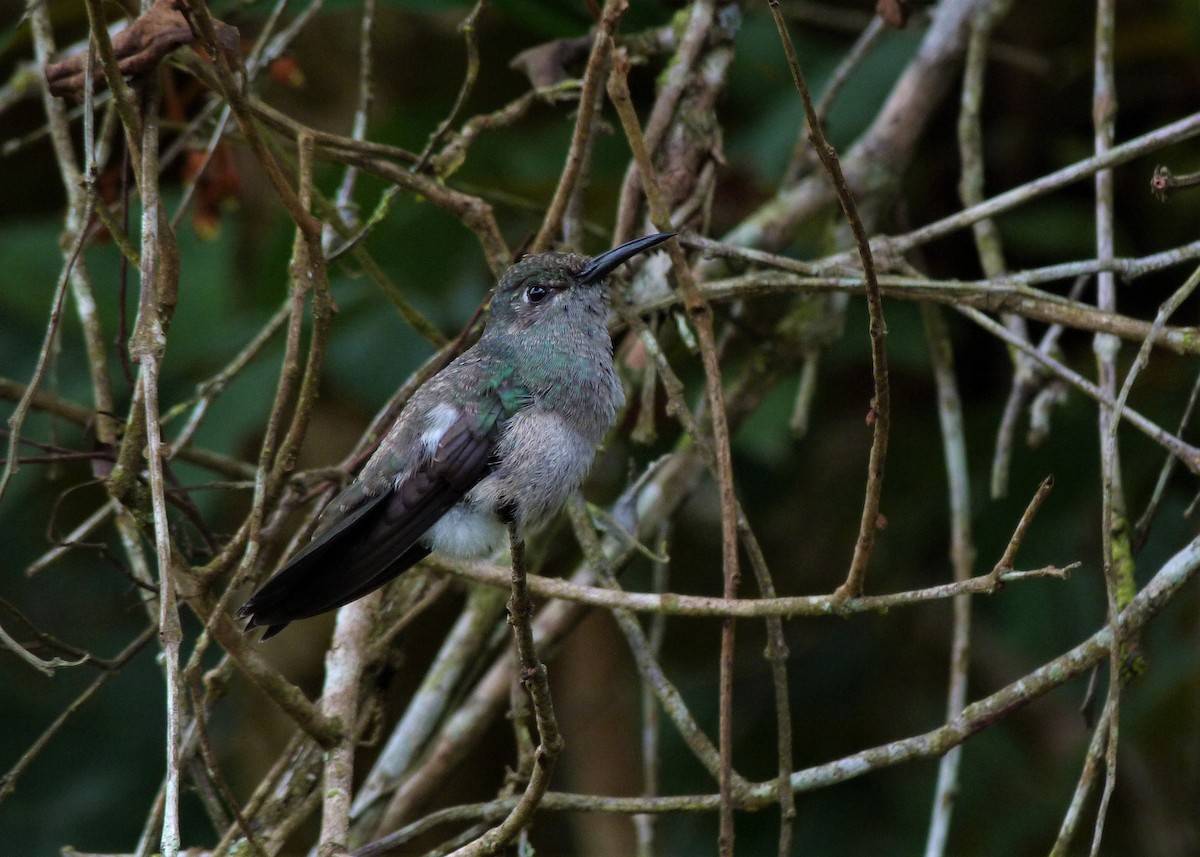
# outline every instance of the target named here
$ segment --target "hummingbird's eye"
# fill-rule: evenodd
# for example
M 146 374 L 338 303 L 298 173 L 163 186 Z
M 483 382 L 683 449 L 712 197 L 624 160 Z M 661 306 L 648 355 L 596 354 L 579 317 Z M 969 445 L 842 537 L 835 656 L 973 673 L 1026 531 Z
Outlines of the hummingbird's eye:
M 525 292 L 525 297 L 526 301 L 532 304 L 537 304 L 544 300 L 549 291 L 544 287 L 539 285 L 528 286 Z

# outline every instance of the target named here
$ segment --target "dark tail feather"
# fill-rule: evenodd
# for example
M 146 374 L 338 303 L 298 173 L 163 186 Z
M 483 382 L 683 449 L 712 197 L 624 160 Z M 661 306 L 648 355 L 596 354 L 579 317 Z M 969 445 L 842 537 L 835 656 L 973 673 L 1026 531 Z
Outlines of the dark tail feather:
M 266 625 L 264 640 L 278 633 L 288 622 L 335 609 L 379 588 L 430 552 L 418 540 L 492 468 L 495 431 L 478 432 L 479 414 L 465 412 L 444 433 L 434 456 L 387 491 L 368 498 L 336 524 L 320 534 L 283 569 L 257 591 L 238 612 L 239 617 L 249 619 L 247 630 Z
M 291 573 L 297 567 L 289 565 L 248 600 L 238 613 L 238 617 L 249 617 L 246 631 L 265 625 L 267 629 L 260 640 L 265 641 L 282 631 L 290 621 L 306 618 L 336 609 L 360 598 L 381 587 L 410 568 L 430 553 L 429 548 L 417 543 L 353 590 L 331 590 L 328 586 L 311 585 L 314 578 L 312 571 Z M 316 569 L 315 579 L 319 584 L 322 580 L 338 576 L 338 569 L 322 567 Z M 280 580 L 278 587 L 271 586 Z
M 317 537 L 246 601 L 237 614 L 237 618 L 248 618 L 246 631 L 265 626 L 264 640 L 276 635 L 291 621 L 310 617 L 338 608 L 382 586 L 428 554 L 428 549 L 414 542 L 428 527 L 413 533 L 411 528 L 395 528 L 386 520 L 389 495 L 384 494 L 366 503 L 334 527 Z
M 456 501 L 458 495 L 444 492 L 414 509 L 406 505 L 402 494 L 390 492 L 373 498 L 326 532 L 319 535 L 284 568 L 259 589 L 239 610 L 237 617 L 250 619 L 245 630 L 266 625 L 264 640 L 280 632 L 288 622 L 313 616 L 338 608 L 379 588 L 426 556 L 430 550 L 417 541 Z
M 266 626 L 266 630 L 262 636 L 260 641 L 265 641 L 274 636 L 286 627 L 288 623 L 280 623 Z M 247 631 L 252 630 L 255 626 L 253 624 L 249 624 L 246 629 Z
M 266 640 L 278 633 L 291 621 L 307 618 L 341 607 L 378 589 L 428 555 L 430 549 L 418 543 L 389 562 L 382 561 L 372 564 L 351 565 L 346 561 L 352 558 L 325 557 L 321 553 L 305 558 L 304 562 L 290 564 L 258 590 L 238 611 L 237 618 L 248 618 L 247 631 L 263 626 L 267 629 L 262 638 Z

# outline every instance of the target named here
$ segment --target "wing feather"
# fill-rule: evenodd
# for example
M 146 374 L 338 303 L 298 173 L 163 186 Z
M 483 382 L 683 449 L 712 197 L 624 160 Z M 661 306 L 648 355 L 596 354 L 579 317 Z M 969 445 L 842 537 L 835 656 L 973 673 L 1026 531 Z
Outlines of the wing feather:
M 489 398 L 487 409 L 463 409 L 458 418 L 447 427 L 435 449 L 399 482 L 390 484 L 384 491 L 368 496 L 341 521 L 320 534 L 248 600 L 237 615 L 249 619 L 246 630 L 267 625 L 263 640 L 279 632 L 288 622 L 332 610 L 379 588 L 425 556 L 430 551 L 418 540 L 491 470 L 504 405 L 498 396 Z

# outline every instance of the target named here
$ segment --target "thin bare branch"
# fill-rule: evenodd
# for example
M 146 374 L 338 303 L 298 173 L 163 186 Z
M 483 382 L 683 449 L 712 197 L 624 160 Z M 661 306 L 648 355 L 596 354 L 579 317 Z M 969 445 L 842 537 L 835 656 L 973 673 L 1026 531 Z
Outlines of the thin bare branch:
M 991 573 L 952 583 L 883 595 L 864 596 L 840 601 L 829 595 L 730 599 L 669 593 L 662 594 L 619 592 L 536 575 L 528 575 L 530 591 L 535 595 L 609 608 L 678 616 L 750 618 L 812 616 L 840 616 L 871 612 L 887 612 L 895 608 L 948 599 L 963 594 L 992 594 L 1004 583 L 1043 577 L 1065 579 L 1073 564 L 1064 567 L 1052 566 L 1023 571 L 1002 570 L 998 578 Z M 442 566 L 429 559 L 430 564 L 444 572 L 494 586 L 504 586 L 505 571 L 499 567 L 473 562 Z
M 554 194 L 548 206 L 541 226 L 531 245 L 531 252 L 536 253 L 549 249 L 562 224 L 564 214 L 584 168 L 584 158 L 594 134 L 594 121 L 604 80 L 607 76 L 609 59 L 613 45 L 612 37 L 621 18 L 628 7 L 628 0 L 606 0 L 598 26 L 594 33 L 592 47 L 582 81 L 578 111 L 566 162 Z
M 858 536 L 847 577 L 835 594 L 842 599 L 862 595 L 864 577 L 879 526 L 881 495 L 891 418 L 890 392 L 886 346 L 887 327 L 883 315 L 880 288 L 876 276 L 874 259 L 867 234 L 850 188 L 842 171 L 837 153 L 826 137 L 815 109 L 777 0 L 768 0 L 784 50 L 795 86 L 801 98 L 808 123 L 810 140 L 828 175 L 852 231 L 864 276 L 868 310 L 874 390 L 869 409 L 868 424 L 872 427 L 873 437 L 868 465 L 868 475 Z
M 737 547 L 737 516 L 729 431 L 714 333 L 711 308 L 702 296 L 681 248 L 674 240 L 666 244 L 690 319 L 698 334 L 705 377 L 722 510 L 722 561 L 725 599 L 735 598 L 741 581 Z M 670 213 L 659 189 L 649 146 L 633 108 L 627 85 L 628 57 L 619 52 L 614 57 L 608 92 L 619 116 L 636 161 L 651 214 L 651 220 L 660 231 L 671 231 Z M 726 618 L 722 628 L 722 649 L 720 678 L 721 792 L 724 797 L 731 797 L 733 778 L 732 748 L 734 627 L 733 618 Z M 732 854 L 734 841 L 732 803 L 722 810 L 719 850 L 723 856 Z
M 530 820 L 546 792 L 555 763 L 564 745 L 556 720 L 545 667 L 538 659 L 531 620 L 533 611 L 526 583 L 524 543 L 515 525 L 510 523 L 511 595 L 508 605 L 509 622 L 512 627 L 520 670 L 520 682 L 532 701 L 538 737 L 535 759 L 523 794 L 500 824 L 466 846 L 455 851 L 451 857 L 483 857 L 496 853 L 514 838 Z

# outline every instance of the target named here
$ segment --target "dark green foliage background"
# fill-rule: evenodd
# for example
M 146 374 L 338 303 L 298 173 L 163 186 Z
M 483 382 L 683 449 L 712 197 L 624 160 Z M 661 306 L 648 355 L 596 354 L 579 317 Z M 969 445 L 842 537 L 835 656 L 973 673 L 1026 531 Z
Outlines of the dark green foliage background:
M 987 495 L 991 448 L 1011 373 L 1003 347 L 951 314 L 970 456 L 979 573 L 992 568 L 1036 484 L 1053 472 L 1057 485 L 1019 558 L 1019 567 L 1083 562 L 1069 582 L 1029 582 L 977 601 L 970 695 L 982 696 L 1080 641 L 1104 621 L 1095 406 L 1073 393 L 1043 448 L 1017 448 L 1008 500 Z M 739 488 L 783 594 L 828 592 L 844 576 L 856 534 L 870 433 L 863 423 L 871 391 L 865 309 L 855 303 L 844 335 L 823 360 L 811 434 L 795 442 L 786 429 L 797 379 L 772 392 L 735 440 Z M 149 648 L 71 719 L 0 807 L 0 851 L 16 855 L 50 855 L 66 844 L 96 852 L 131 850 L 162 776 L 162 678 Z M 788 622 L 797 767 L 936 727 L 943 719 L 951 605 L 943 604 L 878 616 Z M 1152 625 L 1142 644 L 1149 667 L 1122 698 L 1121 772 L 1102 854 L 1187 854 L 1200 851 L 1200 601 L 1193 585 Z M 107 545 L 77 551 L 31 580 L 22 570 L 101 501 L 101 486 L 63 490 L 87 479 L 85 463 L 21 467 L 0 507 L 0 593 L 44 631 L 104 656 L 115 655 L 145 622 L 129 580 Z M 991 194 L 1090 154 L 1091 13 L 1084 5 L 1018 2 L 998 39 L 1014 51 L 989 69 L 984 128 Z M 232 357 L 284 299 L 291 230 L 261 177 L 242 159 L 244 196 L 212 241 L 180 229 L 183 281 L 164 368 L 163 403 L 179 401 Z M 1077 711 L 1085 688 L 1077 681 L 967 743 L 949 854 L 1008 856 L 1046 853 L 1073 788 L 1090 733 Z M 928 354 L 916 305 L 888 301 L 894 428 L 883 507 L 887 519 L 867 579 L 872 593 L 914 588 L 949 580 L 946 485 Z M 431 351 L 364 276 L 334 265 L 330 277 L 338 305 L 319 409 L 301 464 L 333 463 L 349 448 L 373 412 Z M 47 143 L 39 139 L 0 160 L 0 375 L 25 382 L 32 373 L 59 267 L 63 196 Z M 714 236 L 733 226 L 774 192 L 792 149 L 801 112 L 765 4 L 746 7 L 735 67 L 721 111 L 727 158 L 713 211 Z M 464 51 L 454 27 L 470 5 L 392 0 L 381 7 L 371 139 L 419 149 L 456 97 Z M 798 799 L 797 854 L 913 854 L 923 847 L 937 766 L 933 762 L 897 767 Z M 491 285 L 478 245 L 456 221 L 428 204 L 404 196 L 368 245 L 375 259 L 445 333 L 457 333 Z M 1119 139 L 1128 139 L 1195 110 L 1200 19 L 1194 2 L 1119 3 Z M 566 111 L 540 108 L 520 126 L 483 136 L 453 183 L 491 199 L 511 246 L 532 233 L 557 180 L 572 127 Z M 293 50 L 306 79 L 299 89 L 269 83 L 265 98 L 313 127 L 346 132 L 354 99 L 359 5 L 329 1 L 321 22 Z M 527 82 L 506 67 L 514 53 L 547 39 L 582 34 L 590 22 L 582 3 L 497 0 L 479 30 L 484 73 L 466 115 L 496 108 L 524 91 Z M 1085 182 L 1000 219 L 1012 269 L 1093 255 L 1091 189 Z M 0 651 L 0 770 L 6 770 L 95 674 L 85 667 L 45 678 Z M 1195 239 L 1200 203 L 1186 192 L 1161 206 L 1146 190 L 1154 163 L 1147 158 L 1117 170 L 1118 253 L 1138 256 Z M 742 623 L 735 697 L 738 766 L 750 778 L 773 773 L 774 715 L 761 626 Z M 204 447 L 253 458 L 282 352 L 278 341 L 218 401 L 196 440 Z M 904 184 L 905 219 L 913 226 L 958 210 L 953 96 L 929 129 Z M 675 619 L 669 626 L 664 663 L 709 734 L 715 734 L 718 622 Z M 915 49 L 920 32 L 891 32 L 843 93 L 829 123 L 832 141 L 844 147 L 861 134 Z M 243 691 L 212 726 L 230 777 L 244 796 L 280 742 L 266 701 Z M 720 592 L 719 511 L 713 491 L 690 500 L 678 521 L 670 587 L 677 592 Z M 551 673 L 556 685 L 580 683 L 595 699 L 562 716 L 571 766 L 574 735 L 598 724 L 637 729 L 638 689 L 631 669 L 597 690 L 575 660 Z M 1134 393 L 1132 405 L 1168 427 L 1179 418 L 1195 362 L 1157 353 Z M 603 248 L 628 151 L 617 132 L 600 138 L 591 176 L 592 252 Z M 1184 512 L 1196 484 L 1179 476 L 1139 561 L 1142 581 L 1195 531 Z M 800 60 L 817 92 L 854 35 L 795 25 Z M 77 321 L 68 306 L 61 355 L 47 387 L 76 402 L 90 401 Z M 1163 454 L 1138 434 L 1122 434 L 1128 493 L 1136 516 L 1149 494 Z M 676 816 L 660 821 L 664 854 L 714 853 L 716 817 Z M 100 245 L 85 254 L 109 334 L 117 330 L 121 274 L 115 248 Z M 276 654 L 309 690 L 315 686 L 327 624 L 313 621 Z M 663 792 L 711 792 L 714 787 L 667 727 Z M 628 460 L 647 461 L 675 438 L 651 450 L 616 442 L 603 456 L 589 494 L 603 500 L 620 487 Z M 924 265 L 935 276 L 979 276 L 969 236 L 959 235 L 926 249 Z M 1175 269 L 1121 292 L 1122 311 L 1147 318 L 1183 279 Z M 17 4 L 4 0 L 0 67 L 7 75 L 31 50 Z M 768 811 L 739 817 L 739 854 L 774 853 L 777 817 Z M 583 853 L 592 845 L 567 822 L 542 815 L 542 854 Z M 195 499 L 218 533 L 236 527 L 245 498 L 202 492 Z M 79 450 L 90 444 L 84 432 L 34 413 L 25 434 Z M 40 111 L 27 102 L 0 118 L 3 141 L 33 132 Z M 668 20 L 671 8 L 636 1 L 621 28 L 629 31 Z M 84 32 L 73 3 L 52 3 L 61 45 Z M 399 683 L 410 684 L 438 629 L 422 625 Z M 253 35 L 268 4 L 213 9 Z M 1062 340 L 1068 361 L 1091 374 L 1090 338 L 1070 333 Z M 213 844 L 198 803 L 187 804 L 186 842 Z M 1197 168 L 1200 147 L 1193 141 L 1162 154 L 1179 173 Z M 501 729 L 484 755 L 497 771 L 512 753 Z M 651 94 L 657 69 L 644 69 L 632 81 L 641 99 Z M 369 210 L 383 187 L 364 177 L 357 200 Z M 816 251 L 816 225 L 791 248 L 799 256 Z M 566 567 L 567 548 L 549 549 L 548 574 Z M 681 349 L 674 357 L 697 389 L 698 369 Z M 611 628 L 600 629 L 619 662 L 627 658 Z M 486 780 L 462 788 L 481 799 L 497 784 Z M 341 174 L 326 167 L 318 180 L 330 192 Z M 646 568 L 634 567 L 627 585 L 647 586 Z M 1196 305 L 1188 303 L 1176 320 L 1196 324 Z M 210 478 L 180 466 L 185 482 Z

